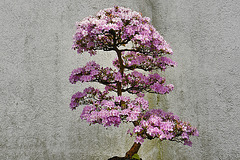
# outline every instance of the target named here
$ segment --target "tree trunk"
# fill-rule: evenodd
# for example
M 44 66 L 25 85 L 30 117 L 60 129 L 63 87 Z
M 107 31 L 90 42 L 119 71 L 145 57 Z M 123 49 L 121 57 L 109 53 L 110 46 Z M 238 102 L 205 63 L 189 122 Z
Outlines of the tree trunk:
M 119 62 L 120 66 L 119 70 L 120 69 L 121 76 L 123 77 L 124 71 L 123 61 L 121 55 L 121 51 L 119 51 L 116 47 L 116 50 Z M 118 96 L 122 96 L 122 83 L 121 82 L 117 82 L 117 88 Z
M 130 150 L 126 153 L 125 158 L 130 158 L 135 154 L 137 153 L 141 146 L 141 144 L 139 143 L 134 142 L 134 143 Z
M 141 145 L 142 144 L 138 143 L 134 142 L 134 143 L 130 150 L 126 153 L 125 157 L 118 157 L 116 156 L 109 159 L 107 160 L 131 160 L 132 156 L 137 153 Z M 114 49 L 116 51 L 118 58 L 120 67 L 119 69 L 121 70 L 119 70 L 123 78 L 124 73 L 124 69 L 123 60 L 121 56 L 122 56 L 122 55 L 121 51 L 117 48 L 116 43 L 116 37 L 115 33 L 113 33 Z M 122 84 L 121 82 L 117 82 L 117 92 L 118 96 L 122 96 Z M 121 107 L 123 107 L 123 103 L 121 102 L 120 102 Z M 134 126 L 138 125 L 136 123 L 138 122 L 135 122 L 134 124 L 133 122 Z
M 117 156 L 107 159 L 110 160 L 134 160 L 136 159 L 132 159 L 132 156 L 137 153 L 141 146 L 141 144 L 139 143 L 134 142 L 134 143 L 130 150 L 126 153 L 125 157 L 117 157 Z M 141 157 L 140 160 L 142 160 Z
M 109 160 L 137 160 L 135 159 L 131 159 L 123 157 L 119 157 L 116 156 L 111 158 L 107 159 Z M 142 160 L 141 157 L 140 160 Z

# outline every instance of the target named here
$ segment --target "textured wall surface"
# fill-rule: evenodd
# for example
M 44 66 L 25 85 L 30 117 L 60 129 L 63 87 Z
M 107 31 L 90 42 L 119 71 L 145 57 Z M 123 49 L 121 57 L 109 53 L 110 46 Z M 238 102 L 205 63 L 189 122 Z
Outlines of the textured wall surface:
M 240 124 L 239 126 L 240 118 L 240 70 L 239 66 L 240 62 L 240 1 L 236 0 L 229 1 L 221 0 L 202 1 L 194 0 L 189 1 L 181 0 L 166 1 L 152 1 L 154 25 L 163 35 L 170 44 L 175 52 L 174 59 L 178 62 L 178 66 L 170 71 L 165 71 L 169 81 L 175 85 L 175 90 L 170 94 L 164 97 L 158 97 L 159 104 L 165 106 L 170 111 L 174 112 L 185 120 L 189 121 L 193 125 L 198 127 L 200 134 L 199 138 L 194 138 L 192 148 L 184 147 L 170 143 L 163 143 L 161 153 L 164 160 L 181 159 L 195 159 L 220 160 L 240 159 Z
M 172 142 L 145 141 L 139 152 L 140 156 L 145 160 L 154 160 L 158 159 L 171 160 L 235 160 L 240 159 L 240 124 L 240 71 L 239 67 L 240 59 L 240 0 L 213 0 L 199 1 L 173 0 L 169 1 L 159 0 L 71 0 L 67 1 L 61 0 L 23 0 L 13 1 L 1 0 L 0 5 L 0 43 L 0 122 L 0 159 L 21 160 L 103 160 L 116 155 L 123 156 L 132 144 L 133 140 L 126 135 L 127 126 L 105 129 L 101 126 L 89 126 L 79 118 L 81 110 L 71 111 L 68 107 L 71 95 L 87 86 L 83 84 L 72 85 L 67 81 L 72 69 L 85 64 L 88 60 L 95 60 L 102 65 L 111 65 L 111 60 L 116 55 L 109 53 L 102 53 L 102 56 L 91 57 L 87 55 L 77 55 L 71 48 L 73 35 L 75 31 L 75 22 L 94 14 L 101 9 L 120 5 L 138 11 L 151 18 L 154 26 L 171 45 L 174 51 L 173 60 L 178 61 L 178 67 L 167 70 L 164 74 L 169 82 L 175 84 L 175 89 L 170 95 L 158 96 L 148 95 L 151 105 L 179 115 L 183 120 L 191 122 L 193 126 L 197 126 L 201 136 L 192 138 L 193 148 Z

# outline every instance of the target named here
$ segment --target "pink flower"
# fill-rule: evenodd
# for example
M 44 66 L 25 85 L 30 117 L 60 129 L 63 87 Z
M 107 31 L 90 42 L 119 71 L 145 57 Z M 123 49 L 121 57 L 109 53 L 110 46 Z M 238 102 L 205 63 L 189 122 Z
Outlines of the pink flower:
M 143 128 L 139 126 L 136 126 L 135 128 L 134 126 L 133 133 L 141 132 L 143 129 Z
M 193 134 L 193 136 L 199 136 L 199 133 L 197 129 L 194 129 Z
M 189 140 L 185 140 L 184 143 L 184 145 L 188 145 L 188 146 L 192 147 L 192 142 Z
M 97 70 L 92 70 L 90 73 L 91 76 L 94 76 L 99 74 L 99 71 Z
M 136 143 L 138 143 L 142 144 L 144 141 L 144 140 L 141 136 L 137 136 L 135 140 Z
M 156 116 L 153 116 L 153 115 L 149 118 L 148 122 L 151 124 L 156 125 L 158 126 L 161 121 L 161 118 Z
M 127 132 L 128 135 L 129 133 L 132 137 L 132 134 L 130 130 L 130 128 Z
M 143 120 L 140 122 L 143 127 L 147 127 L 149 124 L 149 122 L 144 120 Z
M 129 109 L 125 109 L 121 111 L 120 115 L 130 115 L 128 114 L 132 111 Z
M 167 139 L 165 140 L 169 140 L 173 138 L 175 136 L 171 133 L 168 133 L 165 138 Z
M 173 131 L 173 126 L 174 124 L 172 122 L 168 121 L 164 122 L 161 123 L 161 128 L 166 131 Z
M 132 113 L 127 117 L 127 121 L 130 121 L 128 122 L 133 121 L 137 121 L 138 119 L 138 115 L 140 114 L 136 114 Z
M 169 84 L 165 87 L 168 87 L 171 92 L 174 88 L 174 85 L 173 84 Z
M 103 106 L 107 108 L 111 109 L 115 107 L 115 103 L 112 101 L 103 100 L 102 103 Z
M 110 114 L 111 116 L 115 116 L 118 117 L 119 116 L 119 112 L 120 111 L 116 110 L 112 109 L 114 110 L 110 110 Z
M 189 135 L 185 132 L 184 131 L 181 135 L 182 138 L 185 139 L 189 139 Z

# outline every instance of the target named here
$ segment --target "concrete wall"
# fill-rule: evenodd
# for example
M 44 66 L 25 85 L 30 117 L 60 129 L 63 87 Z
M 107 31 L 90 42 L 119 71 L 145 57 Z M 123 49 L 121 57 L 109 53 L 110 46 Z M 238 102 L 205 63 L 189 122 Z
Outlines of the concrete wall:
M 160 31 L 171 45 L 175 53 L 174 58 L 178 63 L 178 67 L 174 69 L 170 72 L 166 71 L 170 81 L 174 83 L 176 87 L 174 93 L 165 97 L 169 109 L 194 125 L 197 126 L 200 132 L 200 137 L 194 139 L 193 148 L 188 148 L 177 146 L 171 144 L 169 148 L 163 148 L 162 156 L 170 155 L 166 159 L 221 159 L 225 160 L 234 159 L 240 159 L 240 133 L 239 117 L 240 109 L 240 70 L 239 66 L 240 62 L 240 9 L 240 1 L 235 0 L 231 1 L 220 0 L 216 1 L 201 1 L 195 0 L 189 1 L 175 0 L 167 3 L 163 1 L 151 1 L 155 4 L 153 8 L 155 25 Z
M 157 29 L 171 45 L 175 54 L 171 57 L 179 63 L 177 68 L 170 69 L 163 73 L 171 83 L 175 84 L 175 89 L 171 94 L 164 96 L 156 96 L 148 95 L 149 99 L 153 100 L 152 105 L 174 112 L 184 120 L 190 122 L 199 129 L 200 137 L 193 139 L 193 148 L 172 142 L 145 141 L 139 153 L 144 160 L 154 160 L 158 159 L 171 160 L 185 160 L 240 159 L 240 133 L 239 117 L 240 109 L 240 71 L 239 67 L 240 59 L 240 30 L 240 1 L 236 0 L 200 1 L 173 0 L 169 1 L 159 0 L 103 0 L 83 1 L 71 0 L 67 1 L 61 0 L 24 0 L 14 1 L 6 0 L 0 2 L 1 26 L 0 24 L 1 41 L 0 52 L 1 56 L 0 63 L 0 159 L 11 159 L 24 160 L 31 159 L 44 160 L 49 159 L 74 160 L 78 159 L 85 160 L 104 160 L 115 155 L 123 156 L 134 140 L 125 135 L 128 126 L 105 129 L 101 126 L 89 126 L 79 118 L 81 110 L 71 111 L 68 107 L 72 94 L 86 86 L 85 84 L 72 85 L 67 81 L 72 69 L 84 64 L 89 60 L 95 60 L 103 65 L 109 65 L 114 54 L 106 53 L 96 57 L 90 57 L 86 55 L 77 55 L 71 48 L 73 35 L 75 31 L 75 22 L 95 13 L 101 9 L 118 5 L 131 8 L 141 12 L 152 19 L 154 25 Z

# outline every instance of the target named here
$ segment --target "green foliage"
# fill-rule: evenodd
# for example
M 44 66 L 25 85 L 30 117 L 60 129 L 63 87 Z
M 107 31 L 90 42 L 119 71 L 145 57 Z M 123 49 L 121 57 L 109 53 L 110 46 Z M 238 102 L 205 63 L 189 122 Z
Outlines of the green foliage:
M 132 159 L 140 160 L 140 158 L 138 154 L 134 154 L 132 157 Z

